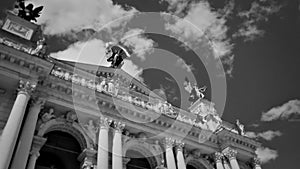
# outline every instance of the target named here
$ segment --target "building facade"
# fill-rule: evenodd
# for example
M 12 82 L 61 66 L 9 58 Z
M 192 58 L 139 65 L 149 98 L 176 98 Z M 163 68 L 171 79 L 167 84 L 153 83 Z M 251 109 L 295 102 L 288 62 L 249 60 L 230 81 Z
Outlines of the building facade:
M 153 93 L 144 85 L 120 69 L 60 61 L 48 57 L 41 51 L 42 47 L 38 43 L 42 36 L 38 25 L 36 25 L 8 12 L 7 17 L 2 19 L 0 34 L 0 151 L 0 169 L 126 169 L 153 169 L 157 168 L 180 169 L 260 169 L 260 164 L 255 154 L 256 148 L 260 146 L 258 142 L 243 135 L 242 128 L 222 120 L 218 116 L 212 103 L 204 99 L 199 100 L 187 111 L 179 109 L 164 101 L 158 96 Z

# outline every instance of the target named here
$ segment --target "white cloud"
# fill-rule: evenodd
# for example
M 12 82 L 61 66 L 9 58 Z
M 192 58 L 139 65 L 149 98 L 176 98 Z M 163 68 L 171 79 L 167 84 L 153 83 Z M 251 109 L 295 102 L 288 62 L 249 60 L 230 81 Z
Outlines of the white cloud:
M 283 5 L 278 4 L 278 3 L 273 0 L 265 1 L 262 0 L 258 1 L 253 1 L 249 10 L 245 10 L 238 13 L 238 16 L 244 20 L 239 29 L 233 36 L 236 37 L 243 37 L 245 42 L 246 41 L 251 41 L 259 37 L 263 36 L 264 32 L 264 31 L 258 28 L 258 23 L 262 22 L 266 22 L 269 20 L 269 16 L 270 16 L 278 12 L 279 12 Z
M 230 1 L 230 5 L 226 5 L 222 10 L 217 11 L 213 9 L 207 1 L 201 1 L 197 3 L 193 3 L 189 4 L 188 11 L 186 15 L 182 18 L 166 18 L 169 22 L 165 24 L 165 29 L 170 31 L 181 41 L 185 43 L 194 47 L 199 47 L 204 42 L 208 40 L 210 41 L 210 46 L 212 50 L 214 57 L 222 59 L 222 61 L 227 60 L 226 62 L 229 66 L 228 70 L 231 70 L 232 62 L 228 60 L 233 60 L 232 53 L 233 45 L 227 35 L 228 27 L 226 26 L 227 18 L 231 12 L 234 5 L 233 1 Z M 181 1 L 171 1 L 170 4 L 177 3 L 181 3 Z
M 245 135 L 251 138 L 261 138 L 269 141 L 276 137 L 280 136 L 283 134 L 279 131 L 274 131 L 271 130 L 267 131 L 259 133 L 252 132 L 248 132 L 244 133 L 247 134 Z
M 122 69 L 133 77 L 134 77 L 141 82 L 143 82 L 144 81 L 142 77 L 141 76 L 143 69 L 138 66 L 135 64 L 130 60 L 126 60 L 128 59 L 124 60 L 124 66 L 123 64 Z
M 261 161 L 262 163 L 266 163 L 272 160 L 275 160 L 278 156 L 278 152 L 275 150 L 265 147 L 260 147 L 262 148 L 258 148 L 255 153 L 256 153 L 258 157 Z
M 191 65 L 187 65 L 183 59 L 179 58 L 176 62 L 176 64 L 175 65 L 180 67 L 188 72 L 190 72 L 195 68 Z
M 58 34 L 63 34 L 68 33 L 72 30 L 79 31 L 84 28 L 92 28 L 98 30 L 105 25 L 110 23 L 112 21 L 124 16 L 131 15 L 137 11 L 133 9 L 128 11 L 124 10 L 121 6 L 112 4 L 114 3 L 110 0 L 88 0 L 84 1 L 80 0 L 46 0 L 48 1 L 40 0 L 29 0 L 35 4 L 44 6 L 41 17 L 38 19 L 38 23 L 45 24 L 45 28 L 44 32 L 51 35 Z M 116 27 L 120 25 L 124 20 L 120 19 L 109 26 L 107 27 Z M 125 21 L 131 17 L 126 17 Z
M 147 58 L 145 58 L 146 53 L 151 53 L 153 50 L 154 45 L 154 41 L 145 37 L 143 34 L 144 32 L 144 30 L 140 29 L 132 29 L 130 30 L 124 34 L 123 38 L 120 40 L 124 45 L 129 47 L 134 51 L 132 52 L 143 61 Z
M 300 100 L 291 100 L 278 107 L 275 107 L 264 113 L 262 113 L 262 115 L 261 120 L 264 121 L 283 120 L 299 120 L 300 112 Z

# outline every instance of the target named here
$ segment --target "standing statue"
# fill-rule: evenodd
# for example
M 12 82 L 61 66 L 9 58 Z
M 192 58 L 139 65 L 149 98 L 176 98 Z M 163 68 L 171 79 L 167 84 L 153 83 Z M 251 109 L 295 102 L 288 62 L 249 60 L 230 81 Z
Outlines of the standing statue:
M 204 86 L 200 88 L 198 87 L 196 83 L 192 86 L 188 79 L 189 78 L 185 78 L 184 87 L 186 91 L 190 93 L 189 101 L 190 101 L 192 105 L 195 102 L 199 99 L 202 99 L 206 96 L 203 93 L 205 92 L 207 87 L 205 86 Z
M 108 43 L 106 43 L 106 52 L 107 62 L 111 62 L 111 66 L 109 67 L 116 68 L 121 68 L 123 66 L 124 62 L 123 60 L 128 57 L 130 57 L 130 55 L 128 51 L 122 46 L 118 44 L 114 44 L 110 42 Z
M 236 123 L 237 129 L 239 134 L 242 135 L 244 135 L 244 125 L 240 123 L 240 122 L 237 118 Z
M 17 0 L 14 6 L 17 11 L 17 15 L 22 18 L 28 21 L 34 20 L 33 21 L 37 22 L 36 17 L 37 19 L 40 15 L 41 10 L 42 12 L 43 6 L 41 6 L 34 8 L 33 4 L 31 3 L 26 6 L 25 5 L 25 0 Z

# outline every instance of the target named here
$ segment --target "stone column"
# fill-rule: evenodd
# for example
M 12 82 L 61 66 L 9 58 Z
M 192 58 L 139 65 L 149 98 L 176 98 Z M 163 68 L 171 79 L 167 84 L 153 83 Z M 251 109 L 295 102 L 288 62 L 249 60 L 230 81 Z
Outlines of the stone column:
M 31 94 L 37 85 L 26 81 L 26 82 L 21 80 L 19 84 L 18 93 L 12 109 L 11 111 L 5 127 L 0 138 L 0 152 L 1 156 L 0 161 L 0 169 L 7 169 L 9 164 L 11 160 L 12 155 L 16 142 L 23 119 L 26 108 Z
M 94 169 L 95 164 L 96 160 L 95 158 L 97 153 L 97 151 L 93 149 L 84 149 L 82 153 L 79 155 L 77 159 L 80 161 L 81 161 L 81 169 Z
M 176 142 L 177 158 L 177 165 L 178 169 L 186 169 L 186 166 L 184 158 L 183 151 L 184 143 L 180 141 L 177 140 Z
M 217 152 L 214 154 L 216 166 L 216 169 L 224 169 L 222 162 L 223 154 L 219 152 Z
M 229 164 L 226 159 L 223 159 L 223 163 L 224 169 L 231 169 L 230 165 Z
M 112 148 L 112 169 L 122 169 L 123 165 L 122 160 L 123 156 L 122 149 L 122 130 L 124 129 L 125 125 L 124 123 L 118 122 L 114 122 L 114 134 Z
M 37 99 L 32 100 L 31 106 L 30 106 L 28 114 L 20 137 L 16 152 L 11 165 L 11 169 L 25 169 L 30 150 L 30 146 L 31 146 L 37 121 L 38 119 L 38 115 L 41 110 L 41 109 L 45 102 L 45 100 L 41 98 L 37 98 Z
M 97 162 L 97 169 L 108 169 L 108 154 L 109 150 L 108 143 L 108 134 L 109 126 L 111 122 L 109 119 L 101 116 L 100 119 L 100 127 L 98 141 L 98 145 Z
M 31 150 L 29 159 L 27 167 L 27 169 L 34 169 L 35 167 L 36 162 L 37 158 L 41 155 L 40 154 L 39 152 L 41 148 L 45 143 L 47 139 L 42 137 L 36 136 L 34 136 L 33 142 Z
M 165 141 L 166 154 L 166 158 L 167 168 L 170 169 L 176 169 L 176 165 L 174 156 L 173 151 L 174 139 L 170 138 L 166 138 Z
M 237 152 L 237 151 L 229 147 L 223 150 L 223 154 L 228 158 L 232 169 L 240 169 L 239 165 L 236 158 Z
M 261 161 L 258 159 L 260 158 L 254 157 L 252 160 L 253 165 L 253 169 L 262 169 L 261 166 Z

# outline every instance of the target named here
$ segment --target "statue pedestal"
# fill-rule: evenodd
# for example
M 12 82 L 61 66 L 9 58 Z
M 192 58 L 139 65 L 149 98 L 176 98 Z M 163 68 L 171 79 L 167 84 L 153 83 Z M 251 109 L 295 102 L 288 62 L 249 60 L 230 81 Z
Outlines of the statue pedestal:
M 214 107 L 215 104 L 205 99 L 199 99 L 195 102 L 188 108 L 191 113 L 196 114 L 202 115 L 206 115 L 209 113 L 204 111 L 206 110 L 207 111 L 211 111 L 216 112 L 215 108 Z

